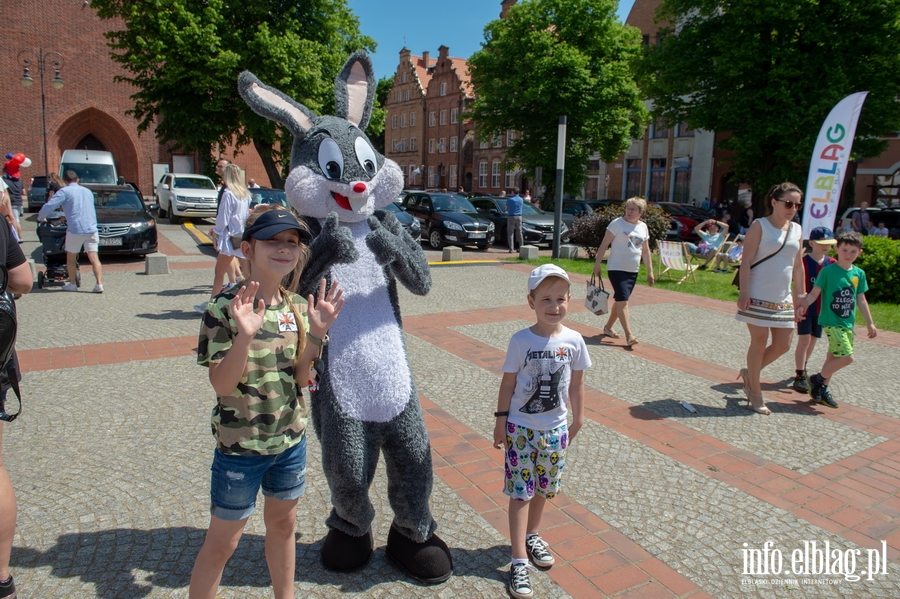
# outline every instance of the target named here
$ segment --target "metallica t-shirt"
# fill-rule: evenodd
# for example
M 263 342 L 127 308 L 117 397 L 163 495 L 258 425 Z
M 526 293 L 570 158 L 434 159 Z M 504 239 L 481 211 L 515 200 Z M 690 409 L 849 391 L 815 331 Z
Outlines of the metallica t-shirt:
M 591 366 L 591 361 L 582 335 L 563 326 L 561 333 L 551 338 L 541 337 L 531 332 L 530 328 L 519 331 L 511 337 L 502 372 L 517 373 L 515 390 L 510 405 L 508 421 L 521 426 L 538 430 L 550 430 L 566 424 L 568 392 L 572 371 L 581 371 Z

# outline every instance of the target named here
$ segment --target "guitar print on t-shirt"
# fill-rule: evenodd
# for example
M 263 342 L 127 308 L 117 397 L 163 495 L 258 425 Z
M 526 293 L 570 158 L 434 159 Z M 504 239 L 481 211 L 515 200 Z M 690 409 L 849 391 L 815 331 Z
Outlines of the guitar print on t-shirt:
M 541 350 L 528 352 L 524 371 L 532 378 L 525 391 L 531 395 L 519 411 L 524 413 L 535 414 L 554 410 L 560 408 L 560 397 L 559 390 L 561 382 L 567 385 L 570 379 L 569 370 L 571 360 L 570 349 L 563 347 L 558 347 L 555 351 Z

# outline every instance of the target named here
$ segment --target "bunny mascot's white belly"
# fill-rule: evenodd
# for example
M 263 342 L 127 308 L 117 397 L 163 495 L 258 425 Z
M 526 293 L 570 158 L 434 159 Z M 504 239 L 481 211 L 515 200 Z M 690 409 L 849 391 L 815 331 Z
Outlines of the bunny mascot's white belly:
M 239 77 L 239 92 L 255 112 L 287 127 L 294 135 L 290 172 L 285 188 L 290 202 L 312 230 L 311 255 L 297 290 L 305 296 L 317 288 L 320 280 L 338 281 L 344 289 L 345 305 L 329 333 L 330 343 L 324 346 L 317 390 L 312 393 L 312 419 L 322 447 L 323 469 L 331 491 L 332 511 L 325 523 L 330 527 L 322 548 L 322 562 L 328 569 L 349 572 L 367 565 L 374 548 L 371 526 L 375 511 L 367 495 L 380 455 L 384 456 L 387 471 L 389 500 L 395 513 L 386 544 L 386 557 L 404 572 L 423 583 L 443 583 L 452 573 L 452 560 L 446 544 L 434 533 L 437 527 L 429 508 L 433 472 L 428 437 L 403 341 L 396 281 L 418 295 L 426 295 L 432 283 L 424 253 L 391 213 L 380 209 L 395 199 L 404 182 L 400 167 L 376 152 L 363 132 L 371 116 L 376 83 L 368 55 L 363 51 L 353 53 L 336 79 L 337 116 L 319 116 L 274 88 L 267 87 L 247 71 Z

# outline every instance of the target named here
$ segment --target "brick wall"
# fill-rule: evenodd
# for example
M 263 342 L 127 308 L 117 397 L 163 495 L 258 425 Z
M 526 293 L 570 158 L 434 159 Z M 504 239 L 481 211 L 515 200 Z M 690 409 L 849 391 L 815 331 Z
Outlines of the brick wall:
M 0 153 L 21 152 L 32 159 L 34 166 L 22 170 L 24 179 L 44 172 L 40 81 L 36 56 L 40 50 L 59 53 L 65 58 L 60 74 L 65 84 L 61 91 L 52 87 L 53 69 L 49 60 L 45 60 L 44 86 L 46 107 L 47 159 L 49 170 L 57 171 L 62 150 L 73 148 L 89 133 L 113 153 L 120 175 L 137 184 L 146 195 L 152 194 L 152 165 L 157 162 L 171 164 L 171 156 L 166 147 L 159 145 L 152 130 L 137 135 L 137 120 L 124 114 L 134 105 L 129 97 L 135 91 L 130 85 L 113 82 L 114 76 L 124 74 L 121 68 L 110 59 L 104 32 L 121 27 L 121 23 L 100 20 L 93 9 L 76 0 L 4 0 L 4 41 L 0 50 Z M 267 178 L 255 150 L 246 147 L 236 161 L 262 184 Z M 35 82 L 30 88 L 22 88 L 20 81 L 23 69 L 16 57 L 23 50 L 33 51 L 30 73 Z M 199 158 L 195 158 L 195 169 L 200 167 Z

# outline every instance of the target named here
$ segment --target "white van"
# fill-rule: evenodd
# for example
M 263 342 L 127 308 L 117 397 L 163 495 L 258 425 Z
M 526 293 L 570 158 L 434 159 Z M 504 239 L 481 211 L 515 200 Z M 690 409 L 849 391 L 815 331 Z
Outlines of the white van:
M 112 154 L 106 151 L 84 150 L 64 150 L 62 157 L 59 173 L 61 179 L 67 170 L 72 170 L 77 173 L 82 184 L 94 184 L 115 185 L 119 184 L 117 172 Z

